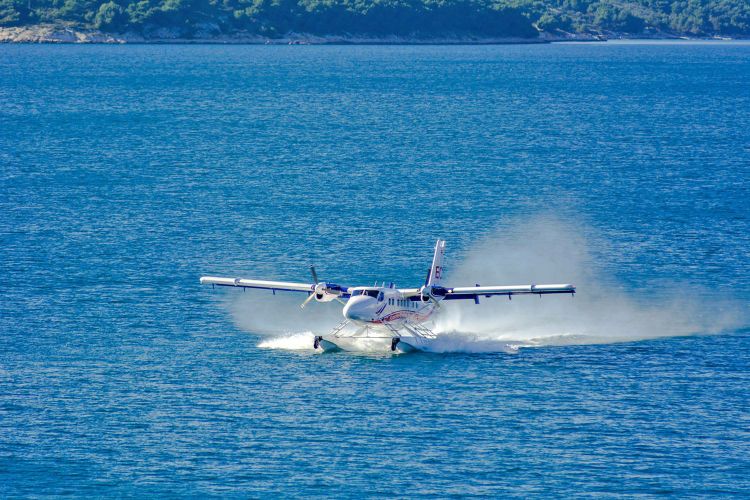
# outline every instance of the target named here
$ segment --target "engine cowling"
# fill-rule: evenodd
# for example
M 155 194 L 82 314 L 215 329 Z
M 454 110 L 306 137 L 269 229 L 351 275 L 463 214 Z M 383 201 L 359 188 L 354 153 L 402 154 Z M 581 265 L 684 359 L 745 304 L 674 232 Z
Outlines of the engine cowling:
M 446 295 L 447 291 L 444 287 L 431 285 L 426 285 L 421 287 L 419 293 L 420 300 L 423 302 L 427 302 L 431 300 L 435 300 L 435 297 L 442 296 Z
M 329 302 L 335 300 L 342 295 L 342 289 L 337 285 L 323 282 L 316 284 L 314 291 L 314 297 L 317 302 Z
M 341 296 L 342 295 L 347 292 L 347 288 L 336 284 L 322 281 L 319 281 L 314 266 L 310 266 L 311 276 L 315 284 L 312 288 L 312 292 L 300 305 L 301 308 L 305 308 L 305 306 L 313 300 L 320 302 L 329 302 L 336 300 L 343 303 Z

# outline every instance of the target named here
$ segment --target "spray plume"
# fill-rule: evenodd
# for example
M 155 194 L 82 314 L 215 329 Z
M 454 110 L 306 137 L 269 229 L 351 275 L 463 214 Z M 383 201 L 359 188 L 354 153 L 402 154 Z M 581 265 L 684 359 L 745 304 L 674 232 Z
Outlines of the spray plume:
M 590 234 L 588 230 L 553 217 L 538 216 L 512 222 L 475 244 L 464 257 L 448 263 L 447 283 L 468 286 L 478 283 L 488 285 L 501 284 L 574 283 L 579 291 L 575 296 L 519 296 L 510 301 L 504 297 L 482 298 L 478 306 L 472 301 L 453 301 L 445 303 L 433 326 L 439 338 L 431 350 L 438 352 L 514 352 L 518 346 L 537 346 L 623 342 L 663 337 L 718 333 L 737 328 L 745 324 L 736 304 L 723 300 L 697 301 L 679 294 L 679 287 L 672 287 L 675 293 L 664 292 L 664 287 L 652 287 L 662 292 L 632 294 L 616 283 L 613 273 L 607 271 L 606 258 L 593 258 L 593 252 L 606 255 L 606 244 Z M 278 294 L 248 293 L 231 300 L 229 305 L 236 323 L 242 329 L 270 337 L 261 341 L 260 347 L 291 349 L 311 349 L 313 335 L 325 333 L 341 320 L 341 306 L 334 303 L 319 304 L 301 311 L 298 294 Z

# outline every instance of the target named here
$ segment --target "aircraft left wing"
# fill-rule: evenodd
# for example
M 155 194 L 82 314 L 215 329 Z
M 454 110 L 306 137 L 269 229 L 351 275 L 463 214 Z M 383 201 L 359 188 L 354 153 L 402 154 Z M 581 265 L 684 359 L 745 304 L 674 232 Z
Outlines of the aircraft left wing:
M 311 293 L 315 290 L 315 284 L 274 281 L 257 280 L 238 278 L 205 276 L 200 278 L 200 283 L 221 286 L 226 286 L 261 289 L 304 292 Z
M 482 296 L 489 297 L 495 295 L 508 296 L 520 294 L 555 294 L 566 293 L 575 294 L 576 289 L 574 285 L 570 284 L 544 284 L 540 285 L 522 285 L 500 286 L 485 286 L 463 287 L 445 288 L 444 300 L 472 299 L 476 301 Z

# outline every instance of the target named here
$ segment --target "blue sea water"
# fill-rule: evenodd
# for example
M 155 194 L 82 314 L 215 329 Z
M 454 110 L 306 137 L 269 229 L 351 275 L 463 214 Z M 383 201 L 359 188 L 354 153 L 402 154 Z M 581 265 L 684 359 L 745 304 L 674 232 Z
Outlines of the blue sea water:
M 0 486 L 0 496 L 448 497 L 453 496 L 748 496 L 750 489 L 750 333 L 746 321 L 750 284 L 750 45 L 741 43 L 610 43 L 531 46 L 0 46 Z M 488 299 L 480 305 L 446 305 L 441 352 L 391 356 L 386 353 L 314 354 L 310 338 L 338 313 L 335 304 L 297 308 L 301 298 L 200 287 L 198 276 L 208 274 L 307 281 L 311 261 L 325 278 L 350 285 L 384 280 L 411 287 L 422 281 L 436 237 L 448 239 L 448 277 L 458 284 L 493 281 L 576 282 L 580 293 L 570 297 Z M 516 355 L 501 349 L 506 341 L 524 345 Z

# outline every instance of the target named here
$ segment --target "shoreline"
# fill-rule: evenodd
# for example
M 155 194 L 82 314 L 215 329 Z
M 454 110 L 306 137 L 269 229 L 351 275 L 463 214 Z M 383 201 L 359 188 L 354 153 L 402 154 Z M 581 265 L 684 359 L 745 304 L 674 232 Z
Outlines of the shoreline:
M 494 45 L 517 44 L 543 44 L 565 42 L 599 42 L 623 40 L 664 41 L 739 41 L 748 39 L 724 37 L 689 37 L 666 33 L 642 34 L 635 36 L 618 33 L 608 33 L 603 35 L 583 34 L 552 34 L 543 32 L 536 38 L 503 37 L 493 38 L 463 37 L 459 38 L 422 38 L 393 36 L 378 38 L 333 35 L 323 36 L 300 33 L 291 33 L 279 38 L 272 38 L 246 33 L 238 33 L 231 35 L 216 35 L 208 33 L 197 33 L 195 37 L 187 38 L 176 36 L 175 32 L 164 29 L 159 31 L 157 36 L 146 37 L 136 33 L 115 34 L 56 25 L 35 25 L 22 27 L 0 27 L 0 44 L 119 44 L 238 45 Z
M 195 36 L 188 38 L 181 37 L 174 31 L 162 29 L 147 37 L 138 33 L 124 33 L 118 34 L 106 33 L 96 30 L 84 30 L 66 26 L 52 25 L 36 25 L 21 27 L 0 27 L 0 43 L 86 44 L 204 44 L 227 45 L 420 45 L 469 44 L 478 45 L 501 44 L 537 44 L 550 42 L 545 37 L 531 38 L 504 37 L 496 38 L 463 37 L 459 38 L 423 38 L 392 36 L 380 37 L 330 35 L 324 36 L 301 33 L 289 33 L 282 37 L 274 38 L 248 33 L 236 33 L 229 35 L 197 32 Z M 577 37 L 570 40 L 586 41 L 591 37 Z

